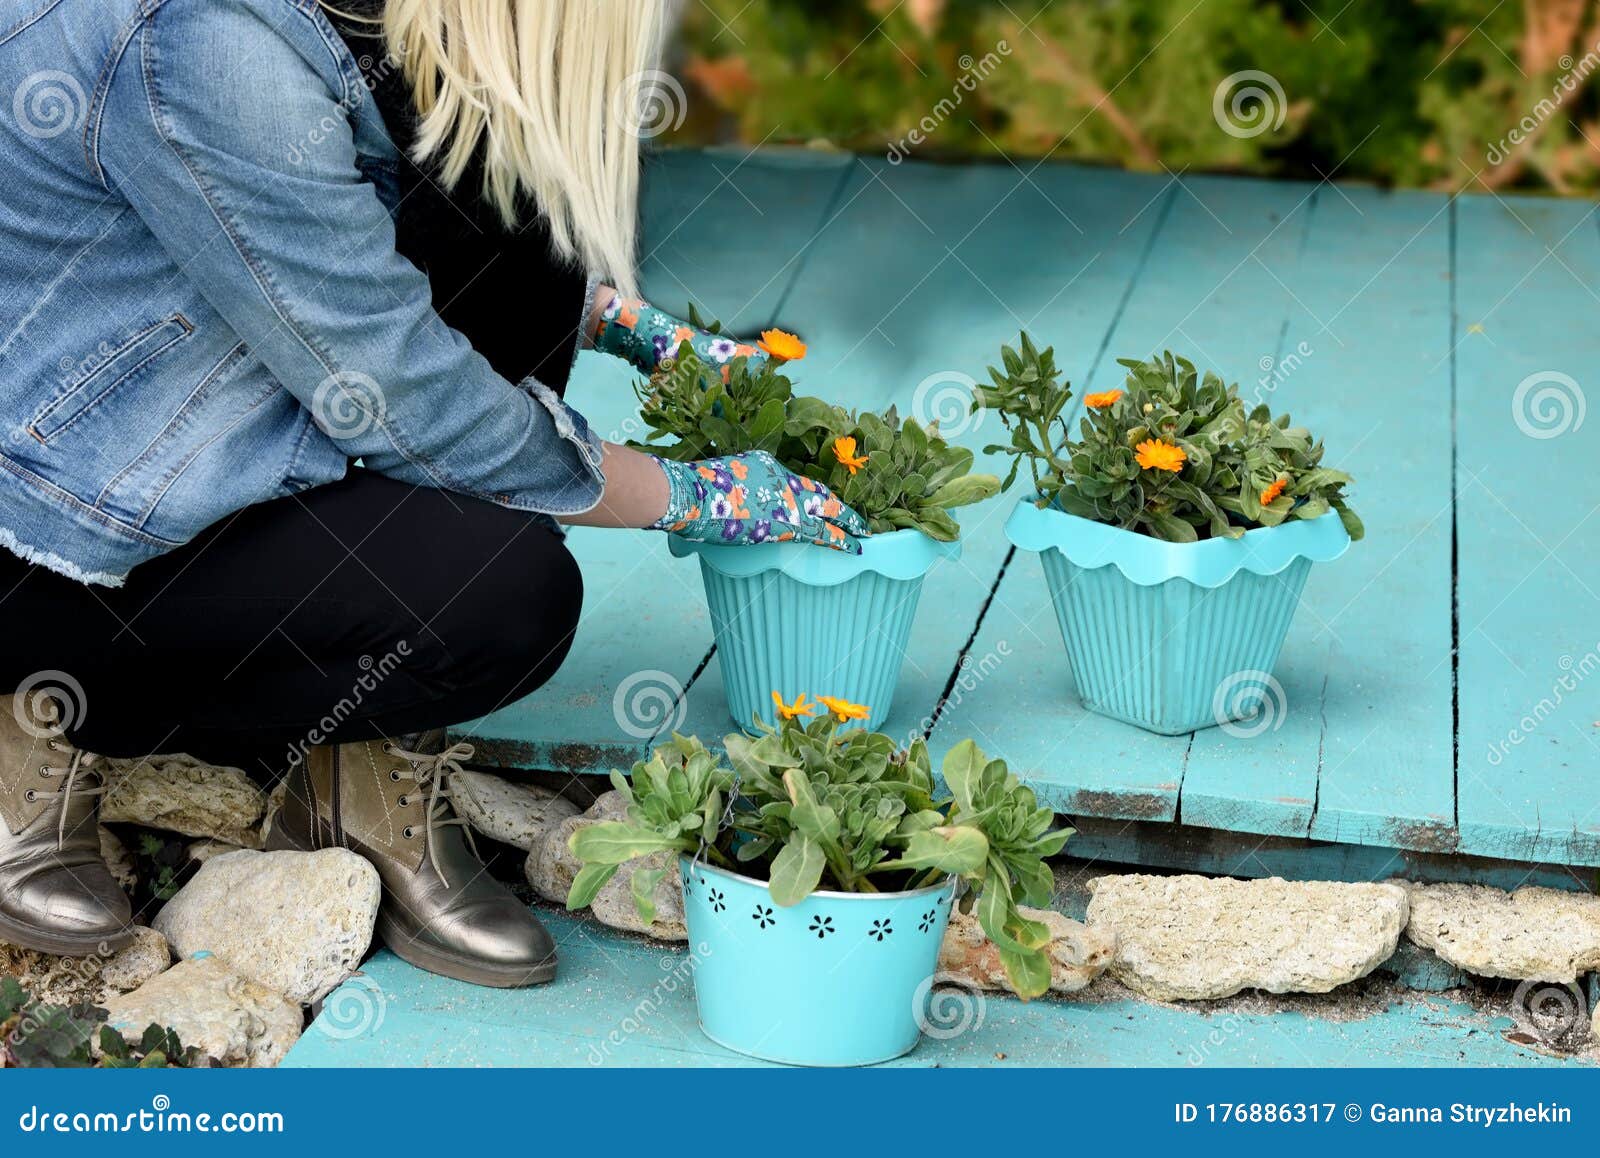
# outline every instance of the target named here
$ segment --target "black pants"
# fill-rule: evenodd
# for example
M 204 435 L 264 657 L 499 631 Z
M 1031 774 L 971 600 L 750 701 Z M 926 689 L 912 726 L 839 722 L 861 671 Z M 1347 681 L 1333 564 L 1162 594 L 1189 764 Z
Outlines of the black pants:
M 292 746 L 393 735 L 468 721 L 525 695 L 551 678 L 570 648 L 582 601 L 581 574 L 559 535 L 529 515 L 437 490 L 417 488 L 357 468 L 338 483 L 248 508 L 181 549 L 136 568 L 122 589 L 90 588 L 0 552 L 0 687 L 62 687 L 74 720 L 69 734 L 82 748 L 114 757 L 179 752 L 246 767 L 255 775 L 283 768 Z

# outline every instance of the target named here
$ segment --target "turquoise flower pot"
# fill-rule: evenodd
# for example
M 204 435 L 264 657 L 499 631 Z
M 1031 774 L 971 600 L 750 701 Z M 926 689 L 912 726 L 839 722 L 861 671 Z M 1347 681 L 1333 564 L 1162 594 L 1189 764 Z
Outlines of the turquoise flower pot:
M 1161 734 L 1182 734 L 1283 709 L 1267 699 L 1282 696 L 1272 674 L 1313 562 L 1328 562 L 1342 555 L 1351 541 L 1336 514 L 1250 531 L 1238 539 L 1211 539 L 1189 544 L 1170 543 L 1022 501 L 1007 522 L 1007 535 L 1016 546 L 1039 553 L 1080 699 L 1087 708 Z
M 729 547 L 670 538 L 671 549 L 676 556 L 698 555 L 730 717 L 739 728 L 749 727 L 753 717 L 776 724 L 773 690 L 790 700 L 802 694 L 835 696 L 872 709 L 863 726 L 874 730 L 888 719 L 926 573 L 939 559 L 959 557 L 960 543 L 940 543 L 915 530 L 903 530 L 865 538 L 861 556 L 791 542 Z
M 917 1046 L 955 890 L 955 880 L 910 892 L 879 894 L 817 892 L 789 909 L 774 904 L 767 883 L 685 858 L 680 860 L 688 937 L 697 955 L 693 985 L 702 1029 L 714 1041 L 736 1052 L 770 1061 L 809 1066 L 866 1066 L 901 1056 Z

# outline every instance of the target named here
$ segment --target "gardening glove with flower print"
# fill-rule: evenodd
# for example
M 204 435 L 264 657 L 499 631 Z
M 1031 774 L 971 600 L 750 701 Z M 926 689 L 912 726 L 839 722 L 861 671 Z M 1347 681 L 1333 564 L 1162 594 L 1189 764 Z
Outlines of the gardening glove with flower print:
M 773 357 L 791 361 L 803 355 L 805 347 L 789 335 L 770 334 L 783 339 L 783 346 L 769 346 L 765 335 L 760 343 L 745 343 L 692 325 L 652 306 L 642 299 L 626 299 L 617 293 L 604 309 L 594 343 L 596 349 L 623 358 L 645 374 L 653 373 L 664 359 L 675 356 L 685 342 L 704 363 L 726 369 L 738 357 L 746 358 L 752 369 L 756 369 Z
M 826 485 L 787 470 L 767 451 L 754 451 L 691 463 L 656 459 L 667 476 L 671 491 L 666 514 L 649 528 L 668 531 L 694 541 L 732 545 L 793 541 L 805 542 L 855 554 L 861 553 L 859 538 L 871 533 L 862 517 L 841 502 Z

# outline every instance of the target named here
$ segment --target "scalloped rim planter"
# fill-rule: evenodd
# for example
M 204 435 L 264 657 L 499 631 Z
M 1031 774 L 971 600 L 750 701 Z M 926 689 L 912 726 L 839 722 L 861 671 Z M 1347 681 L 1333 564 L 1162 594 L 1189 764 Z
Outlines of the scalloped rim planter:
M 1017 547 L 1039 553 L 1080 699 L 1087 708 L 1161 734 L 1181 734 L 1255 715 L 1270 691 L 1272 673 L 1312 563 L 1336 560 L 1351 544 L 1337 514 L 1250 531 L 1237 540 L 1212 539 L 1190 544 L 1170 543 L 1036 505 L 1025 498 L 1007 520 L 1006 535 Z
M 681 857 L 680 868 L 695 996 L 702 1032 L 720 1045 L 745 1055 L 788 1064 L 814 1066 L 866 1066 L 904 1055 L 917 1046 L 957 883 L 953 880 L 909 892 L 865 894 L 819 891 L 789 909 L 774 904 L 766 882 Z
M 863 726 L 877 729 L 889 715 L 926 572 L 942 559 L 959 557 L 960 542 L 940 543 L 915 530 L 904 530 L 866 537 L 859 557 L 794 542 L 731 547 L 669 538 L 674 556 L 698 555 L 730 716 L 737 727 L 749 727 L 753 716 L 775 724 L 774 689 L 791 699 L 800 694 L 837 696 L 873 709 Z

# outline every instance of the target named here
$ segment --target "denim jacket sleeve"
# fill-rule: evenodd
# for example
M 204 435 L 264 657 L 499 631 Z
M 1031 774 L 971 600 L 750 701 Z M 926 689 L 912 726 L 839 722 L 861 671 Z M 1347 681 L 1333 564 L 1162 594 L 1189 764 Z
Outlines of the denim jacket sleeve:
M 591 508 L 603 490 L 599 438 L 550 391 L 530 379 L 520 387 L 503 378 L 433 311 L 427 278 L 397 253 L 390 214 L 359 167 L 356 110 L 373 119 L 357 66 L 326 21 L 304 0 L 167 0 L 151 8 L 127 44 L 107 87 L 99 123 L 90 128 L 91 155 L 108 186 L 126 199 L 226 323 L 349 456 L 405 481 L 485 497 L 521 509 L 566 515 Z

